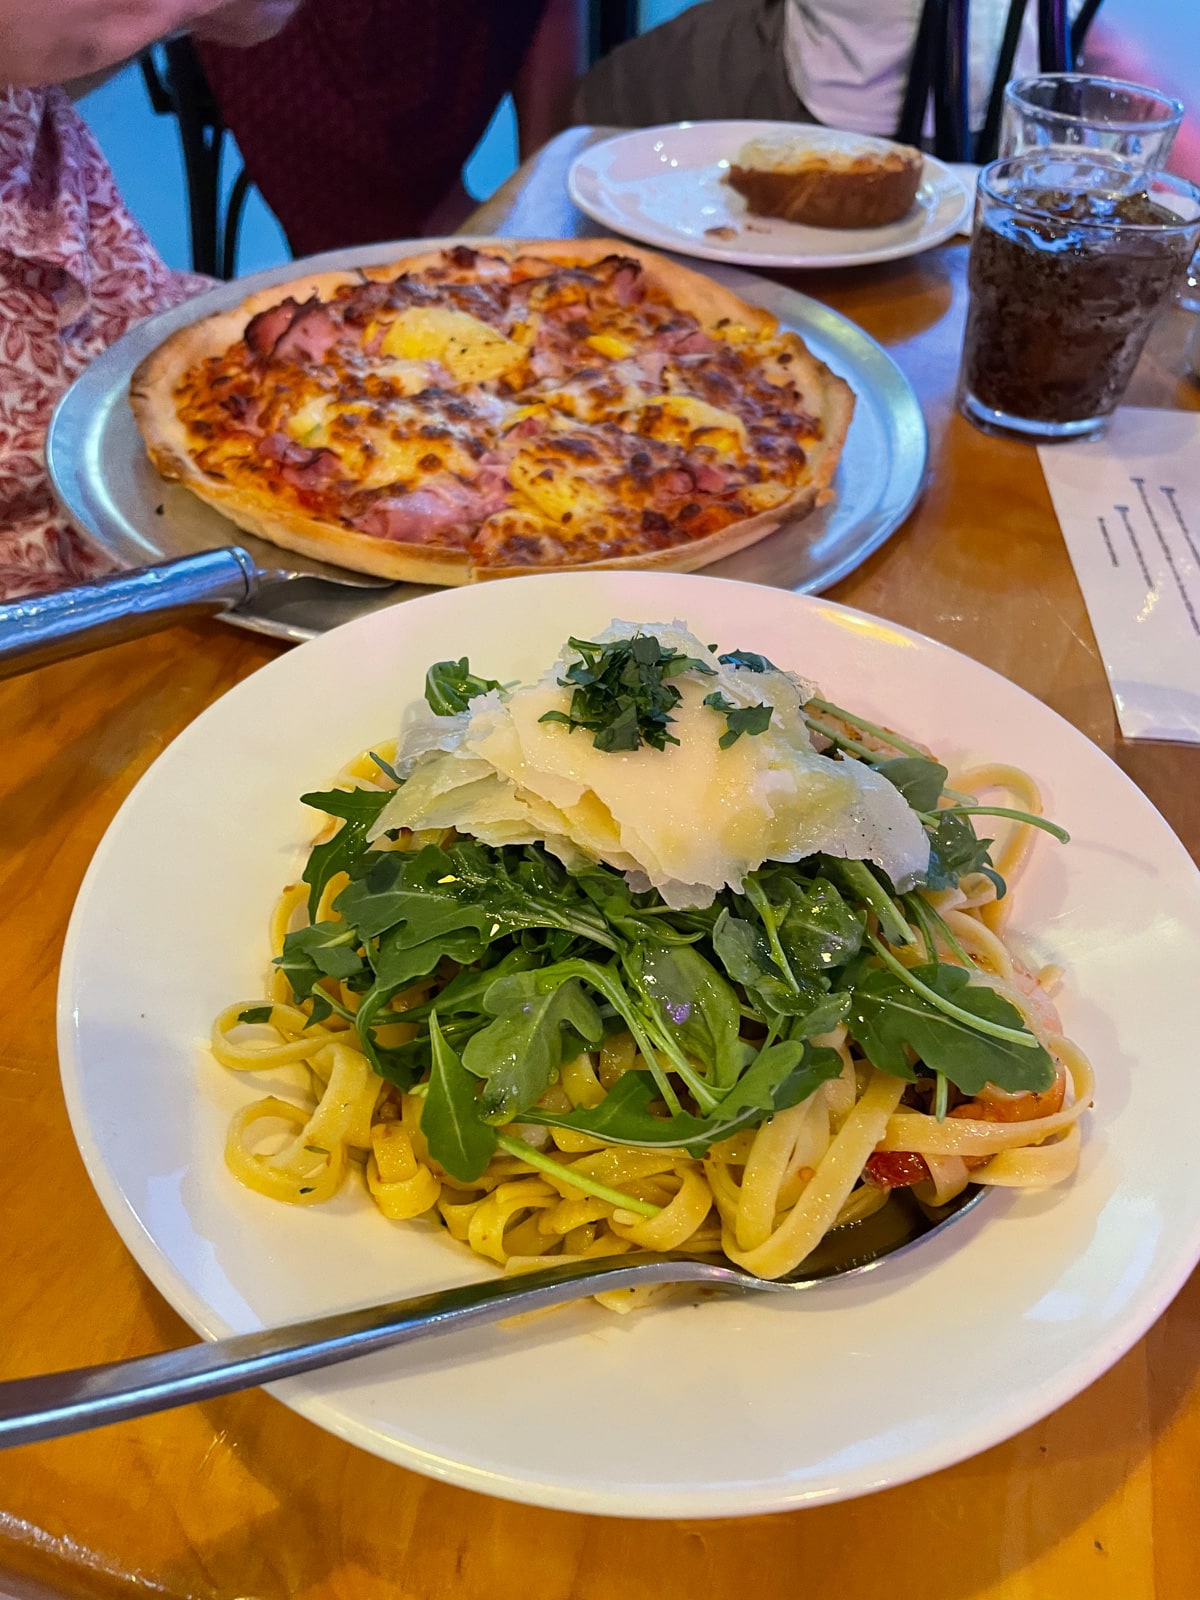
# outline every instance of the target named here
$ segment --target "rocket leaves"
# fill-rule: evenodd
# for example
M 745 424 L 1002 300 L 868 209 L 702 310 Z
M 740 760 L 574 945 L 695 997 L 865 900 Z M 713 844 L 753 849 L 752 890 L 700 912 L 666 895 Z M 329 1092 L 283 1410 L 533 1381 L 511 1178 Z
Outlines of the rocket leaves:
M 647 1147 L 679 1148 L 694 1156 L 703 1155 L 711 1145 L 807 1098 L 823 1083 L 841 1073 L 841 1061 L 836 1052 L 797 1044 L 777 1044 L 762 1051 L 742 1081 L 705 1117 L 684 1112 L 667 1118 L 651 1109 L 658 1095 L 651 1074 L 634 1070 L 623 1075 L 598 1106 L 562 1114 L 533 1108 L 523 1116 L 526 1122 L 571 1129 L 610 1143 Z
M 481 1175 L 497 1148 L 495 1131 L 479 1118 L 477 1097 L 478 1081 L 464 1067 L 460 1058 L 444 1037 L 435 1010 L 428 1019 L 432 1058 L 429 1083 L 422 1111 L 421 1128 L 433 1159 L 454 1177 L 469 1183 Z
M 505 1123 L 524 1114 L 553 1083 L 562 1064 L 601 1042 L 604 1030 L 599 1010 L 575 977 L 562 978 L 551 968 L 515 973 L 497 978 L 484 996 L 484 1010 L 495 1019 L 469 1039 L 463 1055 L 464 1068 L 487 1081 L 480 1099 L 481 1115 L 489 1123 Z
M 875 1067 L 910 1081 L 917 1076 L 908 1053 L 912 1052 L 930 1071 L 941 1073 L 968 1096 L 974 1096 L 989 1082 L 1008 1091 L 1046 1091 L 1054 1081 L 1054 1064 L 1046 1050 L 1029 1036 L 1029 1045 L 1019 1045 L 981 1033 L 967 1021 L 941 1011 L 896 974 L 883 968 L 868 971 L 852 988 L 848 1028 Z M 912 969 L 912 976 L 963 1013 L 1007 1028 L 1023 1030 L 1022 1019 L 1012 1004 L 987 986 L 970 984 L 968 972 L 951 965 L 931 963 Z
M 897 900 L 890 884 L 865 863 L 815 856 L 794 864 L 767 863 L 704 908 L 671 909 L 656 892 L 633 889 L 622 873 L 597 861 L 569 868 L 540 845 L 492 847 L 465 836 L 413 850 L 368 847 L 367 837 L 393 791 L 362 788 L 307 794 L 303 801 L 340 820 L 338 831 L 312 851 L 304 871 L 310 918 L 329 904 L 327 887 L 341 873 L 349 878 L 321 920 L 287 935 L 277 964 L 313 1021 L 354 1028 L 375 1070 L 404 1090 L 424 1089 L 422 1124 L 433 1158 L 462 1183 L 479 1175 L 498 1148 L 496 1128 L 517 1121 L 567 1128 L 613 1143 L 682 1149 L 693 1155 L 805 1098 L 843 1070 L 843 1056 L 813 1043 L 843 1025 L 873 1066 L 905 1079 L 933 1071 L 973 1097 L 987 1082 L 1009 1091 L 1046 1089 L 1054 1065 L 1011 1004 L 962 967 L 932 962 L 909 969 L 900 963 L 916 891 Z M 562 680 L 572 689 L 571 713 L 557 719 L 589 733 L 601 749 L 665 748 L 679 697 L 672 678 L 701 664 L 646 637 L 602 646 L 580 642 Z M 949 887 L 966 873 L 995 871 L 966 811 L 944 809 L 945 767 L 914 752 L 873 763 L 920 815 L 932 842 L 928 887 Z M 615 1032 L 631 1034 L 637 1060 L 596 1105 L 558 1111 L 551 1090 L 568 1063 Z M 497 684 L 471 673 L 466 659 L 436 664 L 426 695 L 437 713 L 451 716 Z M 708 703 L 727 720 L 726 736 L 758 732 L 771 707 L 736 708 L 712 695 Z M 740 651 L 723 661 L 747 674 L 771 670 L 766 658 Z M 269 1009 L 250 1007 L 245 1020 L 266 1021 Z
M 754 1051 L 740 1040 L 739 1001 L 734 989 L 709 961 L 688 945 L 678 948 L 641 946 L 638 986 L 662 1025 L 687 1055 L 703 1063 L 706 1081 L 717 1089 L 732 1086 Z
M 393 791 L 359 788 L 308 793 L 301 797 L 301 802 L 330 816 L 344 819 L 343 825 L 328 841 L 313 847 L 301 879 L 310 885 L 308 908 L 310 918 L 315 917 L 326 885 L 340 871 L 350 872 L 365 850 L 369 830 L 393 795 Z
M 439 662 L 430 667 L 426 676 L 424 692 L 426 701 L 434 713 L 441 716 L 452 716 L 467 709 L 470 700 L 489 691 L 501 689 L 503 685 L 496 680 L 482 678 L 471 672 L 468 657 Z

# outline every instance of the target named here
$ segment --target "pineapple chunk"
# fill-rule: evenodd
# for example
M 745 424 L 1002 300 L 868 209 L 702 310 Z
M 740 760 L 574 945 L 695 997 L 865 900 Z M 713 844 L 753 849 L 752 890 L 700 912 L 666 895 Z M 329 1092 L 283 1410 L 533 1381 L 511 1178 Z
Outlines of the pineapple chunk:
M 652 436 L 687 447 L 698 444 L 707 444 L 724 453 L 740 451 L 746 444 L 745 424 L 734 413 L 692 396 L 673 394 L 664 394 L 647 401 L 639 429 Z
M 317 397 L 305 403 L 285 421 L 284 428 L 290 437 L 306 447 L 315 448 L 325 445 L 328 439 L 328 427 L 333 411 L 333 403 L 326 397 Z
M 404 360 L 439 360 L 458 382 L 477 383 L 498 377 L 525 359 L 525 349 L 476 317 L 451 307 L 409 307 L 391 323 L 382 341 L 382 354 Z
M 772 509 L 783 501 L 791 491 L 783 485 L 771 482 L 741 485 L 737 496 L 753 510 L 759 512 Z
M 514 488 L 523 495 L 544 515 L 557 524 L 562 524 L 565 515 L 568 524 L 576 518 L 602 511 L 605 504 L 593 485 L 578 475 L 567 461 L 532 452 L 521 452 L 510 462 L 508 474 Z
M 624 339 L 612 334 L 597 334 L 586 339 L 585 343 L 600 354 L 613 360 L 621 360 L 633 354 L 634 347 Z
M 430 374 L 427 364 L 422 361 L 394 358 L 384 362 L 378 362 L 373 369 L 373 375 L 392 384 L 402 397 L 409 397 L 421 392 L 430 386 Z
M 440 470 L 448 470 L 468 476 L 473 473 L 473 462 L 465 450 L 454 440 L 429 441 L 418 437 L 395 439 L 382 432 L 362 430 L 362 443 L 371 447 L 370 452 L 364 452 L 361 482 L 367 488 L 383 487 L 396 482 L 412 483 L 427 477 Z M 440 465 L 435 467 L 431 462 L 430 457 L 438 458 Z

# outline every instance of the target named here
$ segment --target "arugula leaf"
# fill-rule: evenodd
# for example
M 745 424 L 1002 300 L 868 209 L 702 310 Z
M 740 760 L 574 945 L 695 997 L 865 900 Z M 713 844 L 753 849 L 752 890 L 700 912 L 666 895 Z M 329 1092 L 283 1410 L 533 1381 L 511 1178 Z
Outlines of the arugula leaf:
M 998 898 L 1003 898 L 1006 888 L 1003 878 L 995 872 L 989 853 L 992 840 L 978 838 L 968 817 L 946 811 L 934 812 L 938 819 L 936 827 L 930 831 L 930 859 L 925 878 L 926 886 L 935 890 L 956 887 L 960 877 L 975 872 L 983 873 L 995 883 Z
M 380 852 L 337 898 L 335 908 L 364 940 L 377 938 L 389 931 L 403 936 L 408 944 L 421 943 L 467 926 L 482 935 L 490 921 L 484 910 L 458 894 L 460 883 L 445 852 L 432 844 L 417 852 Z
M 432 1061 L 428 1088 L 421 1111 L 421 1129 L 433 1158 L 452 1176 L 464 1182 L 471 1182 L 483 1173 L 497 1147 L 496 1134 L 481 1118 L 477 1080 L 464 1067 L 459 1057 L 446 1041 L 435 1010 L 429 1020 Z
M 1042 1046 L 1024 1047 L 983 1034 L 935 1008 L 890 970 L 874 969 L 853 984 L 848 1028 L 875 1067 L 911 1082 L 917 1076 L 906 1052 L 909 1048 L 929 1070 L 943 1074 L 965 1094 L 974 1097 L 988 1082 L 1007 1092 L 1048 1090 L 1056 1076 L 1053 1061 Z M 971 984 L 968 972 L 949 964 L 931 963 L 911 968 L 914 976 L 960 1009 L 991 1022 L 1026 1032 L 1018 1010 L 988 986 Z
M 899 757 L 872 763 L 873 769 L 885 777 L 898 789 L 912 809 L 921 812 L 931 812 L 937 807 L 948 777 L 948 770 L 938 762 L 914 757 Z
M 825 973 L 848 962 L 861 948 L 865 923 L 865 915 L 853 909 L 827 878 L 819 877 L 809 885 L 787 873 L 756 874 L 782 912 L 777 925 L 778 936 L 794 973 Z
M 487 1080 L 480 1101 L 482 1114 L 489 1123 L 503 1123 L 519 1116 L 535 1103 L 553 1082 L 561 1065 L 602 1040 L 604 1031 L 598 1010 L 577 979 L 549 969 L 508 974 L 495 980 L 485 996 L 484 1007 L 496 1019 L 469 1039 L 462 1061 L 467 1071 Z
M 345 922 L 318 922 L 285 936 L 282 954 L 274 961 L 284 974 L 298 1000 L 309 998 L 315 986 L 323 977 L 348 978 L 364 970 L 364 961 L 355 948 L 359 942 L 355 929 Z
M 702 660 L 664 647 L 654 635 L 640 634 L 602 644 L 571 637 L 568 645 L 580 655 L 558 682 L 573 690 L 569 714 L 555 710 L 546 713 L 538 720 L 592 732 L 594 746 L 604 752 L 633 751 L 645 744 L 662 751 L 668 743 L 680 743 L 669 730 L 682 696 L 669 679 L 691 669 L 712 677 L 714 669 Z
M 759 925 L 737 918 L 726 908 L 721 913 L 713 930 L 712 941 L 714 952 L 732 981 L 741 985 L 750 1001 L 758 1006 L 767 1021 L 774 1016 L 806 1016 L 824 997 L 823 987 L 802 977 L 797 977 L 794 985 L 788 983 L 772 956 L 767 938 Z
M 308 915 L 315 918 L 325 886 L 339 871 L 351 872 L 367 848 L 367 833 L 393 795 L 393 791 L 356 789 L 309 793 L 301 796 L 301 803 L 343 820 L 343 825 L 328 841 L 312 848 L 301 879 L 309 884 Z
M 679 929 L 672 918 L 663 915 L 664 907 L 656 891 L 650 891 L 635 897 L 622 873 L 600 863 L 590 863 L 570 871 L 570 879 L 598 909 L 611 929 L 632 944 L 647 943 L 662 945 L 692 944 L 702 936 L 703 925 L 690 932 Z
M 337 898 L 336 908 L 367 940 L 392 930 L 401 944 L 418 944 L 465 926 L 475 929 L 483 942 L 524 929 L 556 928 L 614 949 L 617 945 L 605 922 L 559 867 L 556 875 L 545 852 L 492 850 L 466 838 L 444 848 L 430 844 L 418 852 L 376 852 L 366 868 Z
M 269 1022 L 273 1011 L 273 1005 L 269 1004 L 248 1007 L 239 1013 L 237 1019 L 239 1023 L 250 1024 L 260 1024 Z
M 436 663 L 429 668 L 426 676 L 424 692 L 427 703 L 436 715 L 449 716 L 466 710 L 471 699 L 504 686 L 498 681 L 479 677 L 471 672 L 468 658 L 464 656 L 456 661 L 450 660 Z
M 835 1050 L 809 1050 L 807 1060 L 789 1069 L 797 1046 L 777 1045 L 761 1052 L 762 1071 L 749 1083 L 757 1063 L 707 1117 L 684 1113 L 666 1118 L 649 1110 L 658 1093 L 650 1074 L 640 1071 L 625 1072 L 597 1107 L 558 1114 L 535 1107 L 523 1114 L 522 1121 L 577 1130 L 609 1143 L 647 1147 L 680 1148 L 695 1156 L 703 1155 L 711 1145 L 764 1120 L 765 1116 L 799 1103 L 841 1070 L 841 1062 Z
M 308 1019 L 305 1025 L 305 1029 L 321 1023 L 333 1014 L 334 1009 L 329 996 L 319 988 L 314 988 L 311 992 L 312 1003 Z
M 397 927 L 380 940 L 375 956 L 375 981 L 372 994 L 384 989 L 387 998 L 434 972 L 440 960 L 446 958 L 466 967 L 481 958 L 485 945 L 473 927 L 462 927 L 439 932 L 437 936 L 414 944 L 406 937 L 407 929 Z
M 373 750 L 368 752 L 371 758 L 379 769 L 398 787 L 403 782 L 394 766 Z
M 779 670 L 769 659 L 759 653 L 737 649 L 717 656 L 720 662 L 736 669 L 747 670 L 759 674 L 769 671 Z
M 851 997 L 847 991 L 838 991 L 825 996 L 805 1015 L 789 1021 L 787 1025 L 787 1036 L 792 1039 L 810 1039 L 830 1033 L 849 1016 Z
M 483 1001 L 488 989 L 499 977 L 533 968 L 537 963 L 533 952 L 518 948 L 508 951 L 495 965 L 478 970 L 468 965 L 440 989 L 435 997 L 404 1012 L 403 1020 L 413 1022 L 426 1020 L 435 1008 L 442 1017 L 476 1016 L 483 1011 Z
M 732 1086 L 745 1064 L 745 1049 L 740 1038 L 740 1008 L 736 994 L 724 977 L 692 947 L 641 947 L 638 985 L 653 1004 L 660 1022 L 677 1041 L 686 1054 L 700 1060 L 706 1068 L 706 1080 L 714 1090 Z
M 805 1058 L 807 1047 L 802 1039 L 774 1043 L 757 1052 L 747 1069 L 724 1097 L 712 1115 L 733 1117 L 750 1110 L 769 1113 L 775 1109 L 774 1096 L 779 1087 L 792 1076 Z M 838 1072 L 842 1065 L 838 1057 Z
M 414 944 L 403 941 L 403 930 L 398 930 L 382 939 L 375 956 L 376 968 L 374 984 L 364 996 L 355 1015 L 355 1024 L 363 1049 L 375 1070 L 382 1073 L 384 1056 L 376 1038 L 377 1027 L 410 1020 L 407 1013 L 391 1013 L 387 1008 L 391 1000 L 419 979 L 431 975 L 444 957 L 465 964 L 479 959 L 483 947 L 477 934 L 471 927 L 446 931 L 439 937 Z
M 432 1048 L 430 1034 L 426 1028 L 416 1037 L 398 1045 L 381 1046 L 374 1041 L 370 1057 L 374 1070 L 406 1092 L 432 1071 Z M 487 1017 L 473 1016 L 453 1018 L 441 1024 L 444 1039 L 459 1055 L 471 1036 L 487 1023 Z M 407 1012 L 404 1017 L 396 1017 L 397 1022 L 407 1020 Z

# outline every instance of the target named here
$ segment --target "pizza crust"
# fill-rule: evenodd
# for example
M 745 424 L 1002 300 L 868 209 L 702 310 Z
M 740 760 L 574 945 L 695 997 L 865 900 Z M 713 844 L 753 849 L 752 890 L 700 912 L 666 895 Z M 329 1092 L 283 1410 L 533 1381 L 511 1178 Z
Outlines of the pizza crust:
M 807 351 L 798 360 L 799 387 L 807 402 L 817 402 L 823 437 L 807 447 L 811 478 L 779 505 L 695 541 L 637 555 L 580 563 L 539 563 L 535 566 L 473 566 L 468 551 L 385 540 L 306 514 L 294 506 L 282 506 L 270 492 L 226 485 L 199 469 L 189 454 L 187 432 L 175 409 L 174 392 L 187 370 L 239 341 L 250 317 L 290 296 L 301 302 L 315 295 L 328 300 L 340 287 L 393 279 L 401 269 L 416 273 L 441 261 L 446 247 L 405 256 L 378 267 L 313 274 L 260 290 L 239 305 L 179 329 L 141 363 L 131 379 L 130 402 L 151 459 L 163 477 L 179 482 L 239 527 L 286 550 L 385 579 L 443 586 L 557 570 L 649 569 L 695 571 L 756 542 L 786 522 L 797 520 L 832 498 L 831 485 L 853 412 L 855 398 L 849 387 Z M 725 317 L 766 335 L 777 327 L 777 319 L 702 274 L 613 238 L 561 241 L 488 241 L 478 247 L 487 254 L 504 257 L 530 256 L 556 263 L 590 264 L 614 253 L 639 261 L 648 280 L 707 329 Z M 461 244 L 475 249 L 469 236 Z

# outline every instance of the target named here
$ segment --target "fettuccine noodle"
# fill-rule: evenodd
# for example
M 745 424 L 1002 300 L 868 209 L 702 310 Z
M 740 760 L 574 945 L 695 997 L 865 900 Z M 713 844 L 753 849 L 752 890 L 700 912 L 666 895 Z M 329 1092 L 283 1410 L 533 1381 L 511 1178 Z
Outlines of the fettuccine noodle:
M 382 1214 L 392 1220 L 439 1218 L 451 1237 L 498 1266 L 516 1269 L 547 1260 L 587 1259 L 643 1250 L 721 1253 L 755 1275 L 777 1279 L 796 1269 L 832 1228 L 860 1222 L 890 1202 L 889 1159 L 923 1162 L 918 1199 L 943 1205 L 970 1183 L 1035 1189 L 1064 1181 L 1076 1167 L 1080 1145 L 1079 1119 L 1092 1100 L 1093 1078 L 1086 1056 L 1064 1036 L 1050 992 L 1058 971 L 1029 972 L 1004 937 L 1008 906 L 986 874 L 971 874 L 955 890 L 921 892 L 936 914 L 896 956 L 909 966 L 932 958 L 951 965 L 974 964 L 972 980 L 992 987 L 1015 1007 L 1056 1065 L 1055 1082 L 1045 1093 L 1006 1094 L 990 1087 L 938 1119 L 906 1082 L 869 1065 L 842 1026 L 815 1042 L 838 1051 L 843 1071 L 799 1103 L 713 1146 L 701 1160 L 684 1151 L 609 1145 L 575 1130 L 515 1125 L 506 1130 L 528 1144 L 531 1160 L 502 1150 L 473 1183 L 459 1182 L 432 1160 L 421 1129 L 423 1085 L 406 1093 L 375 1075 L 354 1031 L 355 993 L 332 979 L 325 988 L 342 1013 L 313 1024 L 310 1001 L 297 1005 L 279 968 L 272 969 L 269 1019 L 249 1025 L 238 1019 L 263 1001 L 242 1001 L 223 1010 L 213 1026 L 212 1051 L 220 1065 L 237 1072 L 306 1068 L 310 1091 L 302 1104 L 271 1095 L 239 1110 L 229 1129 L 225 1158 L 234 1175 L 251 1190 L 296 1205 L 320 1204 L 358 1173 Z M 629 1033 L 618 1033 L 566 1065 L 539 1104 L 561 1110 L 598 1105 L 624 1073 L 645 1066 Z M 1042 811 L 1037 785 L 1019 769 L 994 764 L 958 774 L 949 781 L 959 795 L 999 797 L 1036 816 Z M 1028 859 L 1036 831 L 1028 824 L 997 821 L 994 866 L 1010 882 Z M 279 956 L 288 931 L 305 924 L 306 885 L 285 888 L 270 920 L 272 955 Z M 394 1002 L 388 1042 L 398 1043 L 417 1031 L 403 1022 L 403 1008 L 428 998 L 433 978 Z M 340 783 L 378 786 L 378 767 L 363 755 L 342 772 Z M 596 1297 L 617 1310 L 643 1304 L 657 1291 L 624 1290 Z M 327 885 L 315 920 L 339 921 L 334 902 L 347 879 Z M 605 1187 L 611 1199 L 577 1187 L 573 1178 Z

